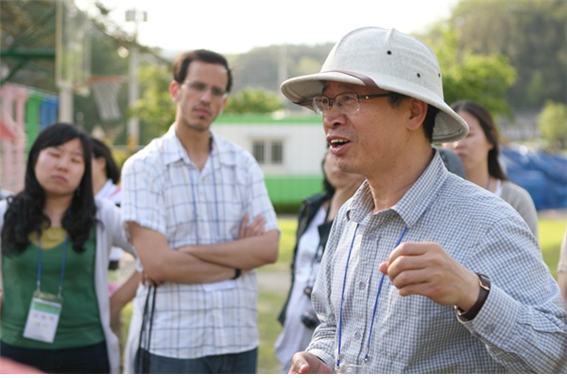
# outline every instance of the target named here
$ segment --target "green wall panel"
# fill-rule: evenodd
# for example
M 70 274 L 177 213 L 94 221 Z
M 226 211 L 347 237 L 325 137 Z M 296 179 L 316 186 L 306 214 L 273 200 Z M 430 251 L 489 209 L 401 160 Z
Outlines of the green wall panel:
M 292 176 L 274 177 L 266 176 L 265 179 L 267 189 L 271 200 L 273 204 L 286 203 L 300 203 L 303 199 L 312 195 L 323 191 L 322 186 L 322 176 Z
M 43 100 L 42 97 L 32 92 L 29 96 L 27 101 L 25 105 L 25 120 L 27 141 L 26 146 L 26 152 L 29 151 L 36 138 L 39 133 L 40 123 L 40 106 Z

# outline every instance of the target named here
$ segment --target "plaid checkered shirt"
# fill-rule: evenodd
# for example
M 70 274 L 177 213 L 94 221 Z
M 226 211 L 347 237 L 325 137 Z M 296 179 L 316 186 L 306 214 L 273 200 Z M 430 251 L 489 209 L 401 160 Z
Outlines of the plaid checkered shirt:
M 277 218 L 267 193 L 262 172 L 251 154 L 220 136 L 212 134 L 212 152 L 201 172 L 190 160 L 172 126 L 164 136 L 153 141 L 145 148 L 127 161 L 122 171 L 122 197 L 123 223 L 131 221 L 165 235 L 171 248 L 175 249 L 185 245 L 214 244 L 237 240 L 239 236 L 239 226 L 245 214 L 249 214 L 249 220 L 261 215 L 266 219 L 265 231 L 278 229 Z M 257 286 L 255 270 L 235 280 L 236 288 L 209 291 L 202 284 L 181 284 L 168 282 L 158 287 L 157 291 L 150 352 L 157 355 L 181 359 L 242 352 L 256 348 L 259 343 L 257 324 Z M 147 292 L 145 287 L 139 286 L 134 309 L 142 308 Z
M 470 270 L 490 276 L 492 287 L 486 301 L 474 320 L 466 322 L 459 321 L 453 306 L 442 306 L 423 296 L 413 295 L 402 297 L 386 276 L 379 298 L 371 337 L 369 359 L 363 371 L 370 373 L 567 373 L 567 318 L 558 286 L 543 259 L 537 241 L 523 220 L 513 208 L 493 194 L 448 172 L 437 152 L 431 163 L 418 180 L 394 207 L 373 214 L 373 201 L 367 181 L 341 209 L 334 223 L 312 296 L 314 307 L 323 324 L 317 329 L 307 350 L 319 357 L 332 367 L 336 364 L 339 316 L 346 262 L 350 246 L 354 242 L 348 269 L 344 298 L 341 333 L 341 360 L 354 365 L 362 364 L 368 341 L 375 299 L 381 275 L 377 266 L 387 259 L 403 229 L 408 227 L 402 242 L 437 242 L 456 260 Z M 356 239 L 354 234 L 358 224 Z

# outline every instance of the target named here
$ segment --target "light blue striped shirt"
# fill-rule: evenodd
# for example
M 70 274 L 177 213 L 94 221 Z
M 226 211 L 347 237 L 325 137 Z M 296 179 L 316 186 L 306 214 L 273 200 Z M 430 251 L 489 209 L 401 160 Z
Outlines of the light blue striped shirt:
M 213 134 L 211 154 L 201 172 L 189 159 L 172 126 L 164 136 L 153 141 L 149 145 L 126 162 L 122 172 L 122 200 L 123 222 L 133 221 L 144 227 L 157 231 L 165 235 L 171 248 L 175 249 L 185 245 L 214 244 L 238 240 L 241 220 L 247 213 L 250 220 L 262 215 L 266 221 L 265 231 L 278 230 L 277 219 L 265 186 L 263 173 L 250 153 L 225 139 Z M 219 354 L 238 353 L 256 348 L 259 342 L 257 324 L 257 285 L 256 274 L 254 270 L 236 280 L 227 282 L 237 287 L 220 290 L 210 290 L 210 285 L 166 283 L 158 287 L 151 342 L 151 353 L 172 358 L 185 359 Z M 142 309 L 147 292 L 145 288 L 139 287 L 134 309 Z
M 372 215 L 373 202 L 368 183 L 364 183 L 352 199 L 343 206 L 336 217 L 312 297 L 314 306 L 322 321 L 307 350 L 334 367 L 337 347 L 339 314 L 346 260 L 357 224 L 359 225 L 350 260 L 344 298 L 341 352 L 342 360 L 352 364 L 361 364 L 366 350 L 375 299 L 381 275 L 378 269 L 379 263 L 386 261 L 404 227 L 408 228 L 402 242 L 438 242 L 451 256 L 471 271 L 485 274 L 491 279 L 492 287 L 484 306 L 471 322 L 459 322 L 454 306 L 442 306 L 425 297 L 414 295 L 402 297 L 387 277 L 381 290 L 371 338 L 370 353 L 366 373 L 548 373 L 567 372 L 567 318 L 558 286 L 543 260 L 537 241 L 518 213 L 500 198 L 481 188 L 448 172 L 437 152 L 433 160 L 418 180 L 394 207 Z

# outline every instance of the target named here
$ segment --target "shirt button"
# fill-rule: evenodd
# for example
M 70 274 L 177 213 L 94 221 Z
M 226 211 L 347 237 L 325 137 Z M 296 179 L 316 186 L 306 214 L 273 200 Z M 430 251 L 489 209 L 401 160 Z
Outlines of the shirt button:
M 357 333 L 356 331 L 354 335 L 355 339 L 356 340 L 360 340 L 361 338 L 361 333 L 357 331 Z
M 365 290 L 366 286 L 366 283 L 364 281 L 360 281 L 358 286 L 360 290 Z

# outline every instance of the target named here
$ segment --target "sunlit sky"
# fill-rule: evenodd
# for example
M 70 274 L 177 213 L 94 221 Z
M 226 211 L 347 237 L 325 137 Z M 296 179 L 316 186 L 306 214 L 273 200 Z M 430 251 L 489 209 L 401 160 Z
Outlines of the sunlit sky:
M 419 32 L 433 22 L 447 18 L 457 0 L 353 0 L 349 1 L 299 0 L 272 1 L 236 0 L 198 1 L 192 0 L 100 0 L 111 11 L 110 16 L 117 23 L 121 24 L 124 30 L 133 33 L 135 29 L 135 22 L 125 22 L 125 11 L 133 8 L 147 13 L 147 22 L 138 22 L 138 39 L 141 44 L 166 50 L 182 51 L 200 48 L 210 49 L 224 54 L 243 53 L 253 48 L 278 44 L 306 44 L 310 45 L 329 42 L 336 42 L 341 36 L 358 27 L 369 26 L 392 27 L 406 33 Z M 92 9 L 95 0 L 75 0 L 82 9 Z

